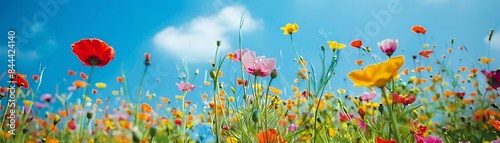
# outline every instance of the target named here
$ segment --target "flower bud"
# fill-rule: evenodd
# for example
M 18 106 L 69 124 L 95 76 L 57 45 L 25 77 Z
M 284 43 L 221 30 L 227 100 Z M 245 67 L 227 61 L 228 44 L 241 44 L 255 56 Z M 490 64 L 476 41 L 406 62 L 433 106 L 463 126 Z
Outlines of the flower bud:
M 221 45 L 221 41 L 217 41 L 217 46 L 220 46 Z
M 86 116 L 89 120 L 90 119 L 93 117 L 93 113 L 91 112 L 87 112 Z
M 156 127 L 150 127 L 149 133 L 150 137 L 153 137 L 157 134 L 158 130 Z
M 150 65 L 151 55 L 150 54 L 146 52 L 144 55 L 145 57 L 145 65 L 148 66 Z
M 58 115 L 54 115 L 53 125 L 54 123 L 54 125 L 58 123 L 60 120 L 60 116 Z
M 276 69 L 275 69 L 271 72 L 270 76 L 271 74 L 271 79 L 273 79 L 277 77 L 278 75 L 278 73 Z
M 252 116 L 252 121 L 255 123 L 257 123 L 259 119 L 259 114 L 258 110 L 254 110 Z
M 320 47 L 323 52 L 325 50 L 325 46 L 323 45 Z

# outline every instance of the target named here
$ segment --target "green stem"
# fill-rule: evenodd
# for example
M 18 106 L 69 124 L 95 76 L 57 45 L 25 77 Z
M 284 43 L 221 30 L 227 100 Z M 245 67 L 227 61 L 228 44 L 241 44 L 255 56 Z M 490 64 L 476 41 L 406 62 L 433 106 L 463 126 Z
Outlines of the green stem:
M 146 74 L 147 70 L 149 66 L 145 65 L 147 66 L 145 68 L 142 76 L 140 85 L 139 90 L 137 97 L 136 105 L 135 114 L 137 115 L 138 112 L 139 107 L 140 99 L 142 92 L 144 81 Z M 136 117 L 135 119 L 134 117 L 134 125 L 136 125 L 138 121 L 137 118 L 137 116 Z
M 264 130 L 267 130 L 268 128 L 268 117 L 267 119 L 268 110 L 267 112 L 268 108 L 267 110 L 268 105 L 267 100 L 268 102 L 268 95 L 270 86 L 273 80 L 273 78 L 271 78 L 265 94 L 264 97 L 265 95 L 265 100 L 263 108 L 265 109 L 263 109 L 264 113 L 264 121 L 265 119 L 264 128 L 265 126 Z M 265 135 L 265 138 L 267 138 L 267 132 Z
M 182 113 L 185 114 L 185 98 L 187 97 L 185 97 L 188 91 L 185 88 L 190 88 L 185 86 L 184 89 L 184 92 L 182 102 Z M 186 131 L 187 122 L 186 121 L 182 127 L 181 141 L 184 143 L 185 142 L 184 135 Z M 184 118 L 181 120 L 185 121 L 186 116 L 185 115 L 181 118 Z
M 84 111 L 87 102 L 86 98 L 84 98 L 84 105 L 83 103 L 82 107 L 81 115 L 80 120 L 81 118 L 80 123 L 80 127 L 81 141 L 83 141 L 84 135 L 83 127 L 84 121 L 84 115 L 85 115 L 84 113 L 85 109 Z M 91 80 L 93 74 L 94 68 L 96 66 L 91 66 L 91 69 L 87 83 L 86 90 L 84 96 L 85 97 L 88 97 L 88 93 L 90 88 Z
M 392 125 L 392 127 L 390 125 L 389 128 L 393 128 L 394 128 L 394 132 L 396 139 L 397 142 L 402 142 L 401 137 L 399 133 L 398 125 L 396 117 L 394 113 L 395 112 L 393 108 L 391 108 L 390 105 L 388 105 L 389 107 L 387 107 L 389 111 L 388 110 L 390 118 L 391 119 L 390 122 Z M 386 90 L 385 92 L 384 88 L 381 88 L 382 92 L 382 94 L 386 100 L 388 104 L 389 101 L 388 100 Z
M 301 66 L 303 64 L 301 63 L 303 59 L 301 58 L 300 57 L 296 49 L 296 47 L 294 43 L 292 34 L 290 34 L 290 41 L 291 39 L 292 46 L 297 57 L 297 60 Z

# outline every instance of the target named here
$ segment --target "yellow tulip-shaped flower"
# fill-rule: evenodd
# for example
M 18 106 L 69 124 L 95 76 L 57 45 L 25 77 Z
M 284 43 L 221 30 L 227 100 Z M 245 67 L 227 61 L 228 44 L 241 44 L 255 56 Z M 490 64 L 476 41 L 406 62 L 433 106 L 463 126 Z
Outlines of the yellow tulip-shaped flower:
M 286 27 L 281 27 L 281 30 L 283 30 L 285 35 L 290 34 L 292 34 L 298 31 L 299 30 L 299 26 L 295 23 L 291 24 L 292 23 L 289 23 L 284 26 Z
M 343 49 L 347 46 L 345 44 L 339 43 L 335 41 L 327 41 L 328 44 L 330 48 L 335 50 L 338 49 Z
M 349 73 L 348 76 L 354 83 L 354 86 L 362 86 L 371 87 L 373 86 L 378 87 L 382 87 L 386 85 L 389 81 L 396 77 L 400 69 L 404 63 L 404 56 L 398 56 L 391 58 L 388 60 L 377 64 L 373 64 L 368 66 L 363 70 L 355 70 Z

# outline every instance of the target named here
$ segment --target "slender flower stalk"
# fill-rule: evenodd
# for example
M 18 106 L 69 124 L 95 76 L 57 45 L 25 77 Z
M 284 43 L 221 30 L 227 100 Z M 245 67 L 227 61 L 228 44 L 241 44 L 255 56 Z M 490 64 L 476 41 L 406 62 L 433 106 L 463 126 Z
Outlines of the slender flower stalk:
M 94 67 L 96 66 L 92 65 L 91 68 L 89 76 L 87 82 L 88 83 L 86 87 L 86 90 L 84 96 L 86 98 L 82 99 L 84 100 L 84 105 L 83 103 L 81 112 L 80 121 L 80 125 L 79 123 L 80 128 L 80 132 L 81 138 L 80 140 L 83 141 L 84 137 L 84 133 L 85 134 L 83 130 L 83 126 L 85 118 L 84 119 L 85 115 L 84 113 L 87 102 L 88 94 L 90 89 L 91 81 L 93 75 Z

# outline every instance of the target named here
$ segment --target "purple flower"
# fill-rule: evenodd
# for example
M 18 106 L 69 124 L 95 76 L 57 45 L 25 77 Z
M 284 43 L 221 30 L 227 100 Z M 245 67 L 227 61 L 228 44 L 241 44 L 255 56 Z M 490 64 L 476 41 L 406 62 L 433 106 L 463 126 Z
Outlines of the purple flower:
M 500 143 L 500 137 L 499 139 L 491 141 L 491 143 Z
M 394 53 L 397 48 L 398 44 L 398 40 L 394 39 L 386 39 L 382 41 L 377 43 L 379 47 L 382 51 L 384 53 L 389 56 L 390 56 Z
M 498 70 L 496 70 L 488 72 L 485 70 L 481 70 L 481 71 L 486 77 L 488 82 L 487 82 L 493 89 L 497 90 L 500 85 L 500 69 Z
M 266 58 L 265 56 L 261 56 L 257 57 L 256 56 L 255 52 L 251 51 L 247 51 L 242 57 L 242 63 L 248 73 L 256 76 L 265 77 L 271 73 L 276 67 L 276 59 L 274 58 Z
M 116 118 L 119 120 L 128 120 L 129 118 L 130 117 L 126 114 L 119 112 L 115 114 Z
M 34 102 L 34 106 L 39 109 L 42 109 L 47 107 L 48 106 L 44 104 L 39 102 Z
M 177 87 L 178 85 L 179 90 L 183 92 L 188 91 L 188 92 L 194 90 L 195 86 L 188 82 L 184 83 L 186 82 L 181 81 L 180 83 L 176 83 Z
M 70 86 L 66 89 L 70 92 L 74 92 L 77 88 L 74 86 Z
M 373 91 L 371 92 L 365 92 L 361 94 L 359 98 L 363 101 L 367 101 L 371 100 L 375 98 L 377 94 L 377 93 Z
M 47 94 L 43 94 L 40 98 L 40 100 L 50 103 L 54 103 L 55 101 L 55 100 L 52 96 L 51 94 L 45 93 Z
M 437 137 L 435 137 L 430 135 L 425 138 L 421 136 L 414 134 L 414 136 L 415 140 L 419 143 L 442 143 L 443 141 L 443 140 Z
M 289 131 L 289 132 L 293 132 L 299 128 L 299 127 L 293 124 L 292 124 L 288 127 Z
M 242 54 L 243 56 L 246 52 L 250 51 L 250 50 L 246 48 L 240 51 L 239 49 L 235 51 L 234 56 L 232 60 L 233 62 L 240 61 L 241 56 Z M 240 54 L 241 52 L 241 55 Z

